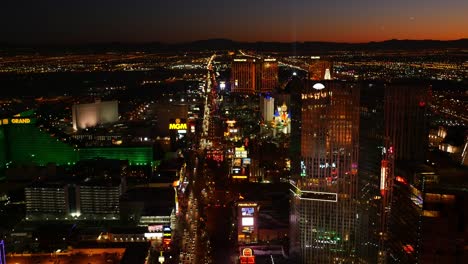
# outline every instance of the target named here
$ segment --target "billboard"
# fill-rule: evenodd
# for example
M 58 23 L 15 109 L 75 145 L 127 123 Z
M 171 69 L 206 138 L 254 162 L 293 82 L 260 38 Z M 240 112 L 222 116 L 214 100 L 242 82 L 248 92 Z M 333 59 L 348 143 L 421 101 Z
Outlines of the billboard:
M 179 119 L 175 119 L 174 122 L 169 123 L 169 130 L 187 130 L 187 123 L 184 121 L 183 123 L 182 120 L 178 118 Z
M 254 226 L 254 218 L 252 217 L 242 217 L 242 226 Z
M 242 209 L 241 207 L 241 212 L 242 216 L 253 216 L 254 214 L 254 208 L 252 207 L 243 207 Z
M 254 227 L 252 226 L 243 226 L 242 229 L 242 231 L 240 232 L 249 234 L 253 233 L 254 229 Z
M 235 150 L 235 157 L 238 158 L 247 158 L 247 151 L 243 146 L 241 147 L 236 147 Z
M 241 167 L 242 163 L 242 160 L 239 158 L 235 158 L 233 161 L 233 166 L 236 167 Z
M 163 225 L 149 225 L 148 228 L 148 232 L 162 232 L 163 230 Z

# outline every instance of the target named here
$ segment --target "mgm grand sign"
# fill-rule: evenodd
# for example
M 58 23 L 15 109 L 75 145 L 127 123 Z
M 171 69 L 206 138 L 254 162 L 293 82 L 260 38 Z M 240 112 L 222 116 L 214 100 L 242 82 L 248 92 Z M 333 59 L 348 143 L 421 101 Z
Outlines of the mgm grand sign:
M 186 122 L 181 120 L 182 119 L 175 119 L 172 123 L 172 120 L 169 124 L 169 130 L 187 130 L 187 124 Z

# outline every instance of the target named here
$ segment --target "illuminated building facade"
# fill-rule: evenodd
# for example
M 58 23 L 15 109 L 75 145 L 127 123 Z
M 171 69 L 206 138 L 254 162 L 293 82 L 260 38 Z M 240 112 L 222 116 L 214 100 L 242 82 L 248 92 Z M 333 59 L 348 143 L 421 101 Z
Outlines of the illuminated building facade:
M 194 124 L 188 124 L 186 119 L 176 118 L 174 119 L 170 119 L 169 122 L 168 126 L 172 150 L 175 151 L 180 148 L 180 147 L 179 143 L 187 136 L 189 126 L 191 126 Z
M 26 213 L 26 220 L 33 221 L 40 220 L 90 220 L 92 219 L 115 220 L 120 218 L 120 211 L 119 200 L 123 191 L 121 183 L 116 181 L 97 182 L 92 180 L 78 184 L 58 183 L 42 184 L 30 186 L 25 188 Z
M 122 188 L 120 184 L 87 184 L 85 185 L 80 185 L 79 188 L 78 194 L 80 205 L 79 203 L 80 214 L 86 216 L 90 217 L 99 218 L 113 220 L 120 218 L 120 211 L 119 200 L 122 193 Z
M 357 85 L 349 83 L 329 81 L 318 82 L 307 82 L 302 94 L 301 169 L 299 175 L 295 175 L 291 183 L 292 200 L 290 220 L 291 226 L 291 254 L 298 257 L 297 263 L 351 263 L 355 258 L 356 221 L 358 217 L 355 203 L 357 187 L 358 143 L 359 123 L 359 90 Z
M 247 149 L 243 146 L 239 147 L 234 148 L 234 155 L 232 159 L 231 172 L 231 179 L 237 181 L 245 181 L 250 180 L 251 176 L 250 171 L 250 166 L 252 161 L 248 154 L 248 153 Z
M 72 107 L 73 130 L 83 129 L 96 126 L 96 125 L 112 123 L 117 122 L 119 118 L 118 109 L 118 101 L 102 101 L 98 101 L 88 104 L 74 104 Z
M 270 58 L 264 58 L 266 59 L 259 60 L 256 65 L 256 91 L 261 93 L 265 93 L 272 92 L 278 85 L 278 63 L 276 59 Z
M 55 163 L 58 165 L 69 165 L 75 163 L 78 159 L 78 152 L 70 145 L 62 141 L 62 138 L 50 134 L 36 126 L 36 119 L 32 116 L 20 117 L 6 118 L 1 120 L 0 131 L 0 158 L 4 160 L 3 162 L 21 165 L 32 164 L 45 165 L 49 163 Z
M 231 67 L 231 92 L 236 93 L 252 94 L 255 93 L 268 93 L 273 91 L 278 85 L 278 62 L 272 58 L 259 59 L 241 58 L 237 58 L 233 60 Z
M 312 57 L 309 66 L 309 79 L 312 80 L 316 81 L 323 80 L 331 80 L 333 76 L 332 77 L 333 71 L 333 67 L 332 62 L 325 60 L 319 58 L 321 57 Z
M 263 119 L 265 122 L 272 121 L 272 120 L 274 116 L 274 105 L 275 99 L 269 95 L 264 95 L 266 96 L 261 96 L 260 104 L 260 108 Z
M 19 165 L 29 165 L 33 164 L 43 166 L 49 163 L 54 163 L 58 165 L 72 165 L 80 160 L 84 160 L 100 158 L 122 160 L 128 160 L 130 165 L 151 165 L 153 161 L 153 148 L 150 146 L 139 146 L 135 147 L 123 146 L 101 147 L 86 147 L 80 148 L 67 143 L 67 139 L 54 134 L 50 134 L 46 131 L 36 125 L 36 119 L 33 117 L 14 118 L 1 119 L 0 130 L 0 162 L 3 162 L 1 168 L 8 168 L 8 164 Z
M 26 187 L 25 190 L 26 212 L 26 220 L 34 219 L 37 217 L 48 219 L 64 218 L 69 213 L 67 203 L 68 198 L 67 195 L 67 189 L 66 185 L 61 184 L 53 185 L 49 184 L 49 185 Z
M 231 93 L 244 93 L 251 94 L 255 93 L 256 89 L 256 83 L 255 79 L 256 75 L 256 69 L 255 60 L 243 58 L 238 58 L 233 60 L 231 67 Z
M 258 210 L 259 208 L 257 203 L 251 202 L 240 202 L 237 204 L 238 212 L 238 244 L 245 244 L 256 243 L 258 240 Z
M 156 105 L 155 112 L 158 121 L 155 125 L 158 131 L 158 135 L 163 136 L 169 136 L 175 134 L 172 132 L 183 129 L 185 128 L 180 126 L 182 125 L 177 126 L 175 121 L 179 118 L 181 124 L 187 124 L 188 118 L 189 106 L 188 104 L 171 102 L 169 103 L 160 103 Z M 184 129 L 187 130 L 188 126 Z
M 80 160 L 85 160 L 101 158 L 115 160 L 128 160 L 130 166 L 135 166 L 133 165 L 142 166 L 148 166 L 153 164 L 153 147 L 149 146 L 128 147 L 124 146 L 114 146 L 110 147 L 94 147 L 82 148 L 78 149 L 79 156 Z

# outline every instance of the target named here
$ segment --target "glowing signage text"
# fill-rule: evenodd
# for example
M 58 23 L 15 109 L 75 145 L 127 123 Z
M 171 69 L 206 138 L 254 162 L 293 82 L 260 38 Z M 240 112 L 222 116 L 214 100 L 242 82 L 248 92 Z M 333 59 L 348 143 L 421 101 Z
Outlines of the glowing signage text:
M 31 120 L 28 118 L 13 118 L 12 120 L 11 118 L 11 123 L 14 124 L 27 124 L 31 123 Z
M 169 129 L 172 130 L 186 130 L 187 128 L 187 124 L 185 123 L 178 123 L 180 124 L 175 123 L 171 123 L 170 125 L 169 123 Z

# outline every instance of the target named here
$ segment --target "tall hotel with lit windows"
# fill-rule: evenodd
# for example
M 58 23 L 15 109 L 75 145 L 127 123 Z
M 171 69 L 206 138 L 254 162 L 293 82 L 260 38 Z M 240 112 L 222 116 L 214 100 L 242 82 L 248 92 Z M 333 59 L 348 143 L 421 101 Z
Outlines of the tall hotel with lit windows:
M 256 78 L 256 71 L 255 60 L 246 58 L 237 58 L 233 60 L 231 68 L 231 93 L 244 93 L 251 94 L 255 93 L 256 87 L 255 76 Z
M 256 65 L 256 91 L 262 93 L 271 93 L 274 89 L 278 87 L 278 63 L 276 59 L 272 58 L 266 58 L 259 61 Z
M 278 85 L 278 63 L 276 59 L 272 58 L 259 59 L 243 58 L 237 58 L 233 60 L 231 67 L 231 92 L 236 93 L 250 94 L 259 93 L 265 93 L 272 92 Z
M 355 203 L 357 187 L 358 144 L 359 124 L 359 88 L 356 84 L 336 81 L 324 81 L 318 82 L 307 80 L 301 95 L 301 160 L 299 175 L 294 175 L 291 180 L 292 192 L 290 221 L 291 227 L 291 255 L 296 263 L 352 263 L 355 259 L 355 247 L 357 212 Z

